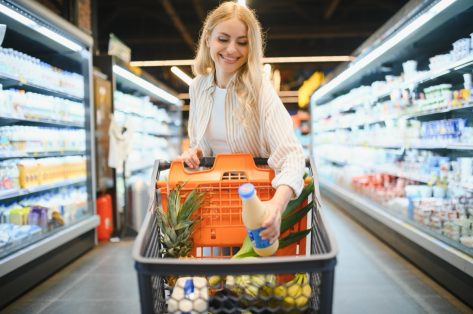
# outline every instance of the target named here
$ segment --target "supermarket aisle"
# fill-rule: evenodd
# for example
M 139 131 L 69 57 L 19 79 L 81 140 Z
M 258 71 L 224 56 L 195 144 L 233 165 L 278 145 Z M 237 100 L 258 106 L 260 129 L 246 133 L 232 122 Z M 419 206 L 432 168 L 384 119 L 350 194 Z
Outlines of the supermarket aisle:
M 334 313 L 365 314 L 373 313 L 380 314 L 401 313 L 405 314 L 416 313 L 473 313 L 472 311 L 381 242 L 349 218 L 332 204 L 326 203 L 325 212 L 328 223 L 336 235 L 340 251 L 336 271 L 336 279 L 334 301 Z M 136 276 L 131 255 L 132 239 L 114 244 L 102 244 L 41 284 L 5 309 L 5 313 L 46 313 L 50 314 L 101 313 L 127 314 L 139 313 L 139 295 Z
M 335 234 L 339 248 L 338 261 L 335 274 L 334 313 L 348 313 L 352 314 L 363 313 L 393 314 L 428 313 L 473 313 L 473 311 L 395 252 L 351 219 L 334 204 L 325 200 L 324 205 L 327 223 Z
M 133 240 L 127 240 L 119 243 L 107 243 L 101 244 L 94 249 L 60 271 L 22 297 L 5 309 L 2 313 L 49 314 L 75 314 L 84 313 L 91 314 L 100 313 L 131 314 L 140 312 L 139 295 L 136 275 L 131 254 Z

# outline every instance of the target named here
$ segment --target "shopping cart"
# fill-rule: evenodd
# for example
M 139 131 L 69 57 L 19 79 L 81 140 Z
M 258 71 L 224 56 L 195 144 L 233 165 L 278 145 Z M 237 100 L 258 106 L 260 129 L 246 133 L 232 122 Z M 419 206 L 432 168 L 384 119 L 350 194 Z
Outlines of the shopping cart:
M 320 208 L 318 188 L 309 195 L 309 199 L 315 199 L 314 205 L 304 219 L 296 227 L 295 231 L 312 227 L 312 231 L 305 239 L 277 252 L 279 256 L 249 259 L 230 259 L 241 244 L 246 232 L 241 220 L 241 204 L 237 190 L 242 183 L 250 182 L 255 185 L 259 197 L 263 200 L 271 198 L 274 192 L 270 183 L 275 174 L 267 165 L 267 159 L 255 158 L 245 154 L 237 155 L 219 155 L 215 158 L 201 158 L 201 168 L 197 171 L 185 170 L 182 162 L 155 162 L 152 179 L 156 183 L 151 191 L 147 215 L 135 241 L 133 251 L 138 278 L 141 308 L 142 313 L 168 313 L 167 305 L 173 289 L 166 282 L 170 276 L 208 277 L 217 275 L 223 278 L 255 278 L 253 276 L 274 279 L 258 287 L 257 294 L 247 295 L 245 287 L 240 286 L 238 291 L 228 289 L 224 279 L 219 289 L 211 289 L 207 310 L 203 313 L 331 313 L 332 309 L 334 277 L 337 248 L 333 236 L 326 227 Z M 161 246 L 155 209 L 158 204 L 166 208 L 167 192 L 173 185 L 183 183 L 185 187 L 181 191 L 196 189 L 206 192 L 206 196 L 210 201 L 200 208 L 202 221 L 197 225 L 193 237 L 193 259 L 177 259 L 163 258 L 160 252 Z M 297 304 L 287 303 L 285 298 L 295 293 L 290 292 L 295 274 L 304 274 L 310 288 L 308 298 Z M 164 186 L 157 183 L 162 171 L 170 168 L 168 183 Z M 307 173 L 316 179 L 315 168 L 310 161 L 306 161 Z M 279 286 L 286 287 L 279 293 L 273 294 Z

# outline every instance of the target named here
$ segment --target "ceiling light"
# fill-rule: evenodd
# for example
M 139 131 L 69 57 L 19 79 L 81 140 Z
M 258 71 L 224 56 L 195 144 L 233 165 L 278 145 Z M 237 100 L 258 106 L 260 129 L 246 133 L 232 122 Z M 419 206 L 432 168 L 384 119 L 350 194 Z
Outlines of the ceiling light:
M 313 63 L 322 62 L 345 62 L 354 60 L 354 57 L 350 56 L 303 56 L 301 57 L 269 57 L 263 58 L 263 62 L 270 63 L 306 63 L 315 62 Z
M 304 56 L 300 57 L 269 57 L 263 58 L 263 63 L 308 63 L 331 62 L 342 62 L 353 61 L 355 58 L 352 56 Z M 130 66 L 143 67 L 148 67 L 171 66 L 191 66 L 195 63 L 193 59 L 186 59 L 182 60 L 161 60 L 139 61 L 134 61 L 130 62 Z
M 392 37 L 387 40 L 380 46 L 375 49 L 359 60 L 355 60 L 354 64 L 350 64 L 349 68 L 344 71 L 319 89 L 311 96 L 315 99 L 320 99 L 346 80 L 354 75 L 359 75 L 360 70 L 384 54 L 403 40 L 410 36 L 417 30 L 452 4 L 458 0 L 445 0 L 438 3 L 409 24 L 400 30 Z
M 2 4 L 0 4 L 0 12 L 27 26 L 32 28 L 38 24 L 34 21 L 25 16 L 18 12 Z
M 190 85 L 192 81 L 192 78 L 189 76 L 179 68 L 176 66 L 172 66 L 171 68 L 171 72 L 173 73 L 179 78 L 187 84 Z
M 246 7 L 246 1 L 244 0 L 238 0 L 238 4 L 242 5 L 242 6 Z
M 132 66 L 139 67 L 149 67 L 170 66 L 190 66 L 194 64 L 194 60 L 192 59 L 188 59 L 186 60 L 161 60 L 141 61 L 134 61 L 130 62 L 131 67 Z
M 69 49 L 75 51 L 79 51 L 83 48 L 78 44 L 53 31 L 50 29 L 40 25 L 36 22 L 31 19 L 12 9 L 0 3 L 0 12 L 6 15 L 20 23 L 29 27 L 39 33 L 51 39 L 65 47 Z
M 180 106 L 182 102 L 176 97 L 147 81 L 124 69 L 120 66 L 114 65 L 113 68 L 113 72 L 117 75 L 130 82 L 148 91 L 152 94 L 161 99 L 166 101 L 166 102 Z
M 36 30 L 42 34 L 46 36 L 60 44 L 74 51 L 78 51 L 82 50 L 82 47 L 76 43 L 53 31 L 43 26 L 39 26 Z

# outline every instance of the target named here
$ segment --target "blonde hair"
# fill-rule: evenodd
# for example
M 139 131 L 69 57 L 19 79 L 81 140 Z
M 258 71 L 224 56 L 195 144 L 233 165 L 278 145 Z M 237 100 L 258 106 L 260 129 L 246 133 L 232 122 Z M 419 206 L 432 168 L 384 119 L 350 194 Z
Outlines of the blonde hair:
M 253 10 L 233 2 L 224 2 L 208 14 L 202 29 L 194 65 L 193 68 L 194 75 L 205 75 L 211 73 L 215 73 L 215 65 L 210 55 L 210 50 L 206 43 L 215 27 L 220 23 L 235 17 L 245 24 L 247 30 L 248 46 L 248 61 L 237 71 L 235 79 L 235 90 L 239 101 L 242 107 L 236 114 L 241 122 L 246 123 L 247 119 L 251 117 L 257 117 L 258 111 L 256 108 L 258 104 L 263 75 L 262 67 L 263 49 L 264 42 L 260 24 Z

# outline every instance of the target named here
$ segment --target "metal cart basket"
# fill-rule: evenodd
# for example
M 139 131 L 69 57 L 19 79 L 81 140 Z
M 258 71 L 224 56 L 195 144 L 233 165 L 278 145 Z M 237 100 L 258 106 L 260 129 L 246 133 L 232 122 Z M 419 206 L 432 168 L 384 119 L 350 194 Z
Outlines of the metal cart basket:
M 194 308 L 189 313 L 332 313 L 334 276 L 337 249 L 334 238 L 327 228 L 318 201 L 314 201 L 313 205 L 304 220 L 305 228 L 313 228 L 305 239 L 277 256 L 261 258 L 230 258 L 238 249 L 242 242 L 240 232 L 246 232 L 241 222 L 241 208 L 236 190 L 242 183 L 253 182 L 262 200 L 271 198 L 274 191 L 269 183 L 274 173 L 267 166 L 267 159 L 253 158 L 241 155 L 219 155 L 215 158 L 203 158 L 200 165 L 209 169 L 197 171 L 185 170 L 181 162 L 170 162 L 156 161 L 152 177 L 153 182 L 147 214 L 133 246 L 133 255 L 138 278 L 141 308 L 142 313 L 168 313 L 172 289 L 168 284 L 168 277 L 219 277 L 223 280 L 218 288 L 209 288 L 210 293 L 206 298 L 208 307 L 200 312 Z M 207 212 L 208 216 L 197 225 L 193 238 L 196 248 L 193 252 L 193 258 L 178 259 L 164 258 L 160 252 L 162 247 L 155 209 L 158 205 L 166 206 L 166 187 L 158 187 L 160 172 L 171 167 L 168 180 L 177 172 L 188 176 L 181 181 L 191 182 L 195 173 L 206 178 L 205 182 L 194 182 L 193 188 L 207 191 L 214 204 L 216 198 L 222 198 Z M 307 159 L 306 164 L 308 174 L 317 182 L 315 167 Z M 294 287 L 296 278 L 305 278 L 305 296 L 302 292 L 302 287 Z M 232 170 L 216 171 L 217 164 L 221 166 L 224 159 Z M 238 286 L 233 285 L 228 288 L 229 277 L 233 283 L 245 278 L 247 282 Z M 309 195 L 309 199 L 319 199 L 317 188 Z M 214 241 L 219 237 L 219 233 L 225 232 L 216 245 Z M 227 220 L 222 218 L 225 207 Z M 238 240 L 231 242 L 233 237 L 227 235 L 234 235 Z M 216 213 L 221 215 L 218 219 L 214 218 Z M 254 169 L 259 175 L 253 175 Z

